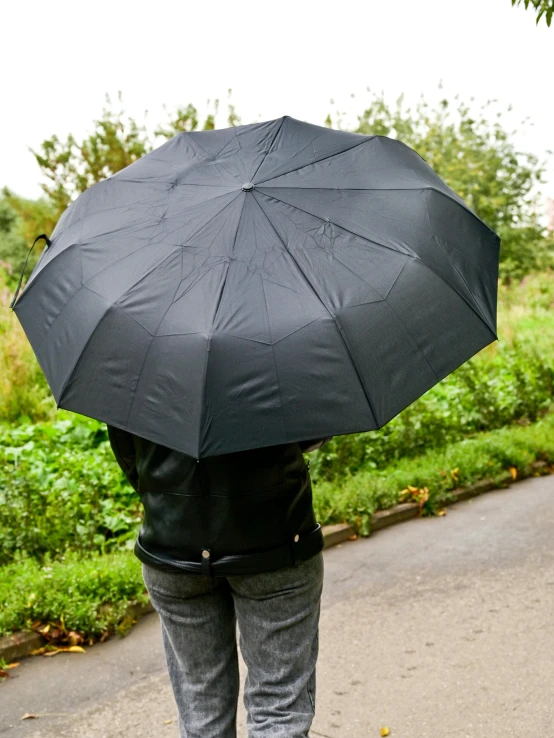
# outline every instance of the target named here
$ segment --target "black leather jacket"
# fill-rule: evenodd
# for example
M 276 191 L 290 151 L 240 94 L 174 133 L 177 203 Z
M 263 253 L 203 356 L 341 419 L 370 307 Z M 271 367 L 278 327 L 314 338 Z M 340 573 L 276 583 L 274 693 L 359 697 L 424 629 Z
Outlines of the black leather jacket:
M 139 494 L 144 507 L 144 520 L 133 550 L 141 561 L 155 567 L 173 570 L 177 569 L 215 576 L 252 573 L 276 569 L 311 557 L 323 548 L 322 532 L 314 517 L 310 476 L 302 452 L 317 448 L 329 439 L 279 445 L 196 460 L 189 456 L 109 425 L 108 434 L 115 457 L 130 483 Z

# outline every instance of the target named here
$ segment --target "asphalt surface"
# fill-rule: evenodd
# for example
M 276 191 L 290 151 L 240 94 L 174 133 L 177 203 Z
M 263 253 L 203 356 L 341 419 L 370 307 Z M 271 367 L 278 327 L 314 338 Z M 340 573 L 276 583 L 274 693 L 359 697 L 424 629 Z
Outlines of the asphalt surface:
M 371 538 L 346 543 L 325 551 L 325 580 L 320 630 L 320 653 L 317 675 L 316 717 L 311 734 L 314 738 L 366 738 L 379 735 L 381 726 L 389 726 L 391 738 L 554 738 L 554 477 L 536 478 L 449 508 L 447 517 L 413 520 L 375 534 Z M 8 738 L 178 738 L 176 711 L 165 671 L 157 614 L 145 616 L 125 639 L 117 639 L 89 648 L 86 654 L 60 654 L 52 658 L 27 658 L 0 687 L 0 736 Z M 239 737 L 246 738 L 242 705 L 239 716 Z M 21 721 L 23 713 L 38 713 L 38 719 Z

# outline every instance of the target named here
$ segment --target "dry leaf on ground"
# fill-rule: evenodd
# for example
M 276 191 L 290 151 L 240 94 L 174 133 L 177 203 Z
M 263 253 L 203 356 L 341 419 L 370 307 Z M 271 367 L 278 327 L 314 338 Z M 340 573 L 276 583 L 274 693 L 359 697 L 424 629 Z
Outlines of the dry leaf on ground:
M 62 647 L 54 649 L 55 650 L 46 651 L 42 654 L 46 657 L 53 656 L 61 652 L 78 653 L 86 653 L 85 649 L 80 646 L 70 646 L 68 647 Z
M 32 713 L 25 713 L 21 718 L 21 720 L 34 719 L 36 719 L 38 716 L 36 714 Z

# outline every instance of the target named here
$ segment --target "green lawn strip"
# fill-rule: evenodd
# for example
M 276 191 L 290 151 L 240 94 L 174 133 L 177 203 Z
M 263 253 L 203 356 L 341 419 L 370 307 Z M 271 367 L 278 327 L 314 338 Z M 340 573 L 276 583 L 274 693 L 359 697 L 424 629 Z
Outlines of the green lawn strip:
M 30 629 L 34 622 L 60 624 L 67 632 L 72 630 L 97 640 L 105 631 L 113 632 L 124 620 L 128 606 L 134 604 L 146 604 L 148 600 L 141 574 L 140 563 L 130 550 L 103 554 L 86 554 L 75 552 L 67 553 L 62 559 L 41 564 L 37 560 L 26 557 L 0 568 L 0 636 L 17 631 Z
M 424 514 L 436 514 L 451 497 L 454 489 L 469 486 L 483 479 L 500 480 L 513 467 L 519 479 L 532 474 L 532 463 L 542 460 L 554 464 L 554 412 L 532 425 L 522 426 L 515 425 L 481 434 L 411 459 L 404 459 L 382 470 L 362 472 L 352 475 L 345 475 L 341 481 L 320 481 L 314 484 L 314 505 L 317 519 L 322 525 L 344 522 L 351 524 L 361 535 L 369 535 L 372 515 L 379 510 L 387 509 L 402 501 L 404 491 L 410 486 L 417 489 L 428 488 L 430 497 L 422 509 Z
M 554 412 L 534 424 L 526 426 L 512 426 L 488 432 L 412 459 L 405 459 L 383 470 L 346 476 L 340 484 L 320 481 L 314 485 L 314 505 L 318 521 L 322 524 L 349 522 L 362 535 L 369 535 L 372 514 L 381 509 L 387 509 L 397 504 L 408 485 L 419 489 L 425 487 L 429 488 L 429 498 L 423 509 L 426 514 L 437 513 L 446 502 L 454 489 L 467 486 L 484 479 L 501 479 L 512 466 L 520 479 L 533 473 L 532 464 L 540 460 L 554 464 Z M 67 552 L 63 558 L 42 563 L 26 556 L 0 568 L 0 635 L 30 628 L 35 621 L 61 623 L 67 631 L 73 630 L 96 639 L 104 633 L 117 629 L 130 604 L 147 602 L 139 562 L 129 550 L 102 554 L 81 552 Z

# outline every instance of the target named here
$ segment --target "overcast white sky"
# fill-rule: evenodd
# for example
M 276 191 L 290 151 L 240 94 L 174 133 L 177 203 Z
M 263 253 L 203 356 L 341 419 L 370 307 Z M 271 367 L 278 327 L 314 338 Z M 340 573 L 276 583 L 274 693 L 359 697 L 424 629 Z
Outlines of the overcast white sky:
M 287 115 L 322 125 L 333 97 L 341 111 L 360 112 L 367 97 L 366 88 L 384 92 L 392 101 L 401 91 L 414 100 L 421 92 L 431 99 L 438 98 L 438 83 L 442 79 L 446 97 L 459 93 L 463 100 L 497 98 L 501 108 L 513 104 L 512 118 L 505 121 L 510 128 L 529 115 L 535 126 L 516 141 L 519 147 L 543 157 L 554 144 L 554 27 L 536 26 L 534 13 L 512 8 L 509 0 L 366 0 L 359 2 L 320 0 L 212 0 L 148 2 L 141 0 L 98 0 L 94 2 L 21 0 L 4 4 L 0 14 L 0 52 L 2 104 L 0 119 L 0 181 L 26 197 L 39 196 L 40 173 L 28 149 L 54 133 L 84 135 L 103 108 L 105 92 L 115 96 L 121 89 L 128 112 L 140 118 L 146 108 L 153 124 L 162 119 L 164 103 L 170 108 L 191 102 L 203 109 L 208 98 L 226 100 L 227 88 L 233 88 L 232 99 L 244 123 Z M 546 194 L 554 196 L 554 157 L 550 157 Z

